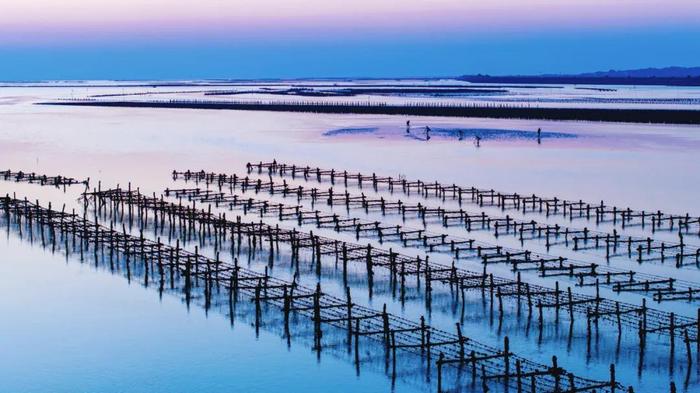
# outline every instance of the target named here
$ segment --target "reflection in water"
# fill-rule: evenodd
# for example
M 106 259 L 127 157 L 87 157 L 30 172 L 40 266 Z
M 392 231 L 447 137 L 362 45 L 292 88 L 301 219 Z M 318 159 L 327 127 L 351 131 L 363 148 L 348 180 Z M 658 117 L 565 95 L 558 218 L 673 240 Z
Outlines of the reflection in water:
M 71 250 L 75 251 L 77 233 L 81 261 L 91 250 L 97 267 L 108 253 L 110 270 L 115 271 L 115 258 L 119 258 L 119 250 L 126 250 L 124 263 L 128 279 L 143 274 L 145 287 L 158 275 L 159 291 L 163 291 L 169 281 L 170 289 L 175 289 L 175 280 L 184 273 L 184 289 L 187 306 L 197 297 L 197 291 L 192 289 L 203 287 L 204 307 L 208 310 L 212 305 L 212 299 L 218 292 L 220 282 L 228 282 L 227 274 L 233 274 L 228 293 L 229 309 L 234 309 L 239 290 L 249 295 L 253 289 L 249 284 L 245 284 L 249 277 L 258 281 L 255 291 L 255 314 L 256 328 L 260 323 L 261 313 L 260 296 L 263 289 L 263 300 L 279 304 L 280 284 L 284 282 L 269 276 L 271 287 L 267 285 L 268 280 L 267 269 L 264 278 L 265 286 L 261 287 L 262 275 L 252 276 L 237 267 L 232 271 L 225 265 L 216 264 L 210 268 L 210 260 L 206 260 L 206 271 L 201 269 L 196 247 L 193 262 L 190 255 L 181 253 L 178 248 L 163 249 L 159 239 L 156 247 L 156 242 L 143 241 L 143 229 L 140 230 L 141 238 L 122 235 L 99 228 L 72 216 L 39 209 L 25 203 L 18 202 L 18 211 L 13 204 L 11 211 L 20 213 L 16 217 L 20 234 L 23 228 L 20 222 L 22 216 L 30 218 L 24 223 L 33 241 L 32 214 L 37 220 L 34 226 L 39 228 L 42 245 L 51 247 L 54 251 L 63 244 L 67 255 Z M 503 353 L 494 353 L 492 349 L 471 340 L 464 342 L 460 339 L 461 357 L 469 350 L 472 367 L 472 382 L 476 382 L 477 370 L 477 358 L 481 371 L 480 375 L 482 387 L 492 384 L 488 381 L 502 379 L 505 387 L 514 384 L 521 385 L 521 368 L 525 379 L 522 384 L 527 386 L 529 382 L 536 382 L 538 386 L 557 390 L 557 385 L 567 390 L 575 381 L 579 389 L 592 384 L 601 388 L 606 386 L 568 374 L 558 375 L 557 358 L 553 358 L 553 368 L 547 369 L 511 354 L 508 349 L 508 339 L 505 340 L 505 349 Z M 408 340 L 415 330 L 406 320 L 384 313 L 384 346 L 387 363 L 390 347 L 392 354 L 392 370 L 396 370 L 396 348 L 413 351 L 418 348 Z M 449 347 L 455 345 L 454 341 L 443 341 L 450 336 L 430 327 L 425 328 L 421 326 L 420 353 L 423 354 L 425 349 L 427 373 L 431 373 L 431 347 L 438 346 L 435 350 L 440 352 L 437 365 L 438 390 L 446 373 L 440 371 L 443 350 L 447 355 L 448 365 L 454 364 L 454 352 Z M 335 324 L 333 314 L 322 315 L 326 308 L 346 307 L 342 300 L 335 306 L 325 293 L 321 298 L 320 287 L 313 297 L 314 349 L 322 351 L 320 321 Z M 360 325 L 383 315 L 355 306 L 353 313 L 357 328 L 348 330 L 348 342 L 349 346 L 354 335 L 356 361 L 360 359 L 358 346 L 360 336 L 375 337 L 381 331 L 376 331 L 377 327 L 365 327 L 360 330 Z M 300 308 L 295 304 L 306 302 L 312 293 L 299 286 L 297 292 L 290 299 L 300 297 L 292 308 L 297 312 L 309 314 L 308 303 Z M 185 236 L 191 236 L 193 230 L 211 236 L 210 227 L 193 228 L 188 222 L 183 228 Z M 288 313 L 290 305 L 285 284 L 284 298 L 285 322 L 288 322 Z M 499 360 L 502 356 L 505 363 L 505 379 L 499 376 Z M 509 374 L 509 358 L 515 358 L 516 374 Z M 213 239 L 225 238 L 225 234 L 214 232 Z M 461 376 L 463 359 L 457 369 L 457 378 Z M 44 232 L 44 222 L 49 222 L 47 236 Z M 161 256 L 166 256 L 170 262 L 163 264 Z M 342 325 L 344 320 L 350 317 L 341 317 L 337 324 Z M 240 253 L 243 243 L 238 239 L 238 249 Z M 56 226 L 59 231 L 67 229 L 65 233 L 56 234 Z M 255 250 L 255 237 L 253 237 L 252 250 Z M 173 272 L 173 259 L 178 268 Z M 93 242 L 94 248 L 83 246 Z M 143 270 L 138 270 L 140 259 Z M 186 270 L 180 272 L 183 263 Z M 387 341 L 389 331 L 392 340 Z M 239 287 L 240 280 L 244 280 L 243 285 Z M 220 272 L 225 274 L 220 281 Z M 272 297 L 268 298 L 268 287 Z M 431 334 L 436 341 L 430 341 Z M 401 339 L 396 341 L 394 334 Z M 392 379 L 397 375 L 393 371 Z M 159 221 L 154 217 L 154 224 Z M 553 378 L 546 377 L 551 373 Z M 141 210 L 139 217 L 143 217 Z M 134 259 L 130 264 L 130 257 Z M 454 368 L 449 370 L 455 372 Z
M 416 363 L 411 357 L 391 356 L 382 343 L 369 336 L 360 340 L 360 346 L 348 336 L 347 331 L 329 325 L 324 328 L 322 346 L 316 345 L 313 321 L 305 315 L 294 313 L 286 320 L 278 307 L 264 303 L 259 306 L 248 296 L 232 296 L 230 291 L 218 285 L 208 286 L 200 276 L 194 276 L 191 285 L 187 283 L 187 278 L 180 272 L 164 269 L 159 272 L 152 259 L 146 263 L 136 255 L 126 255 L 114 252 L 103 244 L 97 247 L 82 248 L 80 239 L 76 244 L 75 236 L 58 231 L 54 233 L 28 221 L 18 222 L 3 215 L 2 226 L 11 234 L 53 253 L 65 253 L 66 262 L 91 265 L 95 270 L 121 276 L 131 283 L 157 291 L 161 299 L 164 295 L 178 298 L 188 309 L 193 306 L 203 308 L 206 313 L 216 312 L 225 315 L 233 327 L 237 322 L 253 326 L 258 337 L 261 331 L 270 332 L 284 340 L 288 348 L 301 347 L 313 350 L 319 361 L 327 355 L 355 365 L 356 376 L 366 373 L 384 374 L 390 379 L 392 390 L 398 379 L 417 391 L 430 390 L 435 371 L 430 362 Z M 249 264 L 266 259 L 247 252 Z
M 487 314 L 490 326 L 497 322 L 499 335 L 502 332 L 505 318 L 505 325 L 511 325 L 515 320 L 517 329 L 521 328 L 522 319 L 520 315 L 521 310 L 505 309 L 505 314 L 500 312 L 494 313 L 493 302 L 489 302 L 488 312 L 485 312 L 486 302 L 484 298 L 478 296 L 471 298 L 469 302 L 461 302 L 461 310 L 457 309 L 456 297 L 454 293 L 436 291 L 433 298 L 433 309 L 431 309 L 431 318 L 437 310 L 439 322 L 439 316 L 454 317 L 456 313 L 464 324 L 473 315 L 475 322 L 483 318 L 479 317 Z M 88 262 L 94 258 L 95 267 L 101 268 L 125 275 L 130 280 L 140 281 L 145 286 L 155 286 L 161 294 L 169 292 L 182 294 L 182 287 L 181 276 L 158 277 L 152 272 L 156 271 L 152 265 L 150 277 L 148 264 L 141 265 L 128 262 L 128 256 L 125 261 L 114 257 L 111 253 L 105 254 L 104 247 L 91 253 L 81 252 L 81 256 Z M 301 282 L 308 280 L 314 275 L 313 258 L 303 258 L 309 265 L 307 270 L 300 269 L 300 263 L 285 266 L 283 261 L 289 260 L 288 255 L 278 253 L 276 258 L 270 259 L 269 253 L 260 248 L 252 249 L 239 243 L 239 248 L 229 250 L 237 256 L 246 255 L 248 265 L 265 266 L 278 269 L 275 274 L 286 267 L 290 274 L 300 278 Z M 194 286 L 195 290 L 186 298 L 186 302 L 201 305 L 208 310 L 226 311 L 225 306 L 229 306 L 229 316 L 235 317 L 232 303 L 220 298 L 222 294 L 217 286 L 213 298 L 210 293 L 207 300 L 206 285 L 203 290 L 196 281 Z M 48 241 L 43 231 L 36 233 L 37 228 L 27 227 L 28 223 L 24 223 L 25 227 L 16 226 L 16 231 L 31 241 L 41 241 L 42 245 L 49 247 L 54 251 L 59 250 L 64 244 L 67 255 L 71 252 L 75 253 L 75 244 L 73 239 L 72 247 L 70 237 L 60 237 L 56 242 Z M 575 341 L 575 328 L 573 322 L 567 331 L 561 332 L 558 324 L 545 330 L 538 323 L 538 343 L 547 342 L 566 341 L 569 348 L 579 345 Z M 171 242 L 176 238 L 182 239 L 184 245 L 192 243 L 211 248 L 216 252 L 222 251 L 221 245 L 216 243 L 216 238 L 204 236 L 197 230 L 182 233 L 167 233 Z M 385 296 L 392 297 L 396 303 L 396 292 L 395 285 L 389 280 L 382 280 L 380 276 L 376 283 L 375 296 L 381 297 Z M 401 307 L 405 306 L 407 302 L 414 305 L 421 303 L 420 286 L 416 286 L 415 290 L 409 287 L 408 293 L 401 297 Z M 587 342 L 587 352 L 589 358 L 599 356 L 599 334 L 596 326 L 595 341 L 592 345 L 589 338 Z M 128 223 L 131 231 L 137 231 L 148 230 L 148 227 L 129 215 L 123 222 Z M 329 269 L 327 265 L 321 275 L 322 279 L 340 280 L 337 265 Z M 360 272 L 355 278 L 351 276 L 350 281 L 357 287 L 367 286 L 362 278 L 367 275 Z M 340 340 L 336 342 L 331 339 L 330 347 L 349 346 L 351 340 Z M 347 333 L 333 330 L 331 337 L 346 337 Z M 531 315 L 528 315 L 525 328 L 528 332 L 532 324 Z M 257 319 L 256 328 L 260 328 L 267 320 L 262 318 Z M 157 236 L 163 235 L 163 226 L 158 229 L 152 228 Z M 619 340 L 615 350 L 615 356 L 619 358 L 620 350 Z M 389 375 L 394 379 L 404 373 L 399 371 Z M 408 365 L 408 375 L 415 375 L 415 371 Z M 359 358 L 364 365 L 363 357 L 356 354 L 355 359 Z M 458 371 L 455 377 L 458 382 L 461 377 Z M 403 369 L 401 361 L 398 361 L 399 370 Z M 431 370 L 425 375 L 425 379 L 429 379 Z M 324 333 L 324 350 L 327 345 Z M 118 217 L 110 218 L 116 222 Z M 384 367 L 388 365 L 385 357 Z M 552 338 L 547 336 L 553 334 Z M 512 318 L 515 313 L 516 318 Z M 292 339 L 287 335 L 287 339 Z M 392 371 L 394 366 L 392 361 Z
M 668 364 L 673 361 L 673 354 L 669 355 L 667 338 L 650 336 L 645 348 L 640 350 L 634 334 L 620 335 L 615 326 L 604 322 L 589 324 L 580 320 L 572 320 L 563 315 L 558 322 L 551 323 L 555 318 L 548 316 L 546 322 L 534 321 L 532 313 L 516 304 L 507 305 L 501 310 L 494 310 L 495 302 L 483 293 L 472 293 L 460 302 L 460 296 L 448 288 L 435 286 L 431 301 L 427 302 L 419 283 L 411 282 L 406 285 L 406 292 L 397 291 L 398 284 L 388 275 L 375 274 L 373 282 L 368 289 L 367 272 L 361 268 L 348 278 L 339 271 L 338 261 L 331 258 L 325 259 L 319 271 L 312 254 L 300 259 L 307 264 L 306 269 L 300 269 L 299 264 L 286 264 L 284 256 L 270 259 L 269 253 L 261 249 L 255 250 L 246 250 L 248 263 L 257 266 L 257 270 L 274 268 L 277 275 L 286 273 L 283 267 L 288 268 L 292 277 L 298 277 L 301 283 L 312 285 L 318 280 L 331 279 L 331 286 L 324 282 L 324 291 L 335 289 L 339 294 L 346 285 L 362 290 L 367 290 L 368 301 L 377 304 L 386 301 L 391 309 L 412 316 L 424 306 L 432 324 L 447 330 L 454 321 L 459 321 L 474 339 L 482 339 L 478 332 L 487 326 L 496 331 L 498 336 L 509 335 L 511 340 L 520 344 L 519 350 L 536 340 L 538 349 L 553 344 L 565 345 L 572 361 L 566 364 L 573 364 L 581 356 L 581 348 L 585 348 L 587 362 L 581 369 L 590 371 L 588 367 L 598 367 L 606 361 L 615 362 L 618 367 L 618 375 L 633 376 L 640 365 L 646 373 L 637 377 L 644 380 L 653 379 L 655 374 L 668 375 Z M 196 230 L 192 240 L 205 250 L 208 244 L 214 254 L 223 247 L 207 236 L 199 237 Z M 655 362 L 642 366 L 642 355 L 644 351 L 655 354 Z M 676 371 L 688 379 L 690 370 L 682 360 L 679 370 L 670 370 L 672 377 Z M 159 230 L 152 227 L 153 236 L 163 235 L 163 225 Z M 142 231 L 148 229 L 141 221 L 137 226 Z M 239 247 L 234 255 L 241 256 Z M 663 379 L 656 381 L 663 387 Z M 333 282 L 343 284 L 334 287 Z M 551 309 L 548 314 L 557 313 Z
M 100 179 L 112 185 L 131 181 L 149 191 L 159 191 L 170 185 L 166 174 L 174 168 L 191 167 L 217 171 L 242 168 L 245 161 L 276 158 L 288 161 L 389 174 L 404 173 L 410 178 L 421 178 L 523 192 L 610 201 L 642 209 L 697 212 L 696 193 L 695 151 L 700 145 L 691 127 L 475 119 L 455 120 L 432 118 L 412 118 L 412 129 L 430 125 L 434 138 L 428 143 L 417 143 L 407 138 L 395 138 L 390 144 L 365 142 L 375 134 L 337 138 L 322 138 L 323 130 L 374 128 L 394 128 L 403 135 L 404 118 L 325 115 L 181 111 L 126 111 L 107 109 L 46 108 L 22 104 L 0 108 L 5 116 L 0 128 L 0 147 L 6 167 Z M 606 378 L 608 363 L 616 362 L 618 379 L 642 388 L 637 391 L 667 391 L 670 379 L 680 383 L 689 377 L 688 391 L 698 388 L 697 358 L 692 369 L 686 367 L 684 342 L 677 340 L 675 359 L 670 359 L 667 339 L 650 335 L 641 357 L 635 339 L 618 338 L 616 328 L 606 323 L 591 326 L 592 336 L 580 319 L 571 324 L 565 314 L 556 325 L 546 313 L 543 326 L 523 308 L 505 305 L 503 315 L 478 293 L 470 293 L 464 302 L 456 302 L 449 290 L 434 288 L 431 308 L 426 309 L 425 295 L 416 283 L 408 281 L 403 299 L 385 274 L 376 273 L 370 300 L 365 271 L 358 263 L 346 278 L 356 302 L 379 309 L 386 302 L 390 311 L 414 320 L 424 313 L 431 325 L 454 332 L 454 322 L 460 321 L 467 336 L 495 346 L 502 345 L 504 335 L 509 335 L 512 347 L 525 356 L 547 363 L 552 352 L 558 352 L 560 363 L 579 374 Z M 271 274 L 290 279 L 296 275 L 299 282 L 310 287 L 320 280 L 325 290 L 342 297 L 344 286 L 343 276 L 331 260 L 324 259 L 319 278 L 310 255 L 301 255 L 301 267 L 290 264 L 290 251 L 283 249 L 270 260 L 264 250 L 249 251 L 244 243 L 238 258 L 260 273 L 267 266 Z M 548 131 L 576 134 L 580 137 L 544 140 L 540 147 L 532 140 L 492 140 L 478 150 L 471 148 L 471 139 L 464 137 L 465 145 L 437 136 L 435 130 L 484 129 L 535 130 L 540 127 Z M 433 390 L 436 383 L 424 384 L 425 374 L 402 386 L 402 372 L 399 366 L 396 390 Z M 377 367 L 361 365 L 362 382 L 385 372 L 383 351 L 376 360 Z M 179 234 L 182 244 L 190 249 L 201 240 L 200 252 L 215 257 L 213 241 L 198 238 L 185 242 Z M 299 346 L 295 328 L 292 346 L 309 350 L 313 345 L 313 329 L 307 328 L 306 342 Z M 686 315 L 695 312 L 695 307 L 687 304 L 663 304 L 670 310 Z M 237 319 L 237 325 L 254 325 L 250 303 Z M 261 318 L 260 333 L 264 339 L 268 319 L 275 320 L 274 310 Z M 30 92 L 39 96 L 66 94 L 59 88 Z M 0 185 L 3 193 L 23 190 L 22 185 Z M 33 187 L 27 194 L 45 200 L 44 191 Z M 71 207 L 71 195 L 64 198 L 51 196 L 57 209 L 65 199 Z M 169 291 L 167 284 L 163 293 L 185 301 L 183 293 Z M 216 247 L 229 262 L 232 256 L 228 247 Z M 331 347 L 321 352 L 323 362 L 330 363 Z M 23 355 L 20 346 L 9 349 L 13 357 Z M 132 283 L 144 285 L 143 277 L 132 275 Z M 348 366 L 355 362 L 352 355 L 341 357 Z M 148 280 L 149 291 L 159 287 L 157 281 Z M 666 272 L 681 277 L 686 273 L 666 268 Z M 24 247 L 14 247 L 10 254 L 25 253 Z M 225 303 L 211 309 L 226 314 Z M 305 370 L 298 373 L 313 378 L 313 371 Z M 275 338 L 285 339 L 279 325 Z M 194 294 L 194 302 L 201 305 L 201 294 Z M 8 290 L 3 297 L 12 299 L 16 294 Z M 122 359 L 130 360 L 139 355 L 125 354 Z M 48 298 L 48 308 L 57 301 Z M 446 376 L 446 385 L 456 380 Z M 110 270 L 102 261 L 101 270 Z M 633 269 L 651 269 L 644 265 Z M 499 243 L 509 241 L 501 236 Z

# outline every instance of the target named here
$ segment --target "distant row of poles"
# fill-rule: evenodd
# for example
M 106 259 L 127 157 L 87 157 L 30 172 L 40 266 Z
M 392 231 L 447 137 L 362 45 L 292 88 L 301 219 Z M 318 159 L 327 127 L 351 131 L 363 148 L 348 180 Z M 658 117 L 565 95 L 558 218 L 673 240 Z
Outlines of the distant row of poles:
M 425 137 L 426 141 L 431 139 L 430 133 L 432 129 L 428 126 L 424 127 L 420 127 L 417 129 L 425 131 Z M 476 147 L 480 147 L 480 144 L 482 137 L 478 135 L 475 135 L 474 140 Z M 409 134 L 411 133 L 411 127 L 410 120 L 406 120 L 406 133 Z M 537 143 L 541 145 L 541 128 L 537 128 Z M 459 134 L 459 139 L 460 141 L 464 140 L 463 130 L 458 130 Z

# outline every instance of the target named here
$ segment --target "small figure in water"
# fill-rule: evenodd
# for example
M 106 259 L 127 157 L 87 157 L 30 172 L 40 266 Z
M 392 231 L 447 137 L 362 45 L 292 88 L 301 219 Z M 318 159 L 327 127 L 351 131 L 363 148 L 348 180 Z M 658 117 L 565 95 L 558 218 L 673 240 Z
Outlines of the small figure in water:
M 463 139 L 463 130 L 460 129 L 458 132 L 459 132 L 459 141 L 462 141 Z
M 406 123 L 406 133 L 410 133 L 410 120 L 407 120 Z
M 480 147 L 481 136 L 477 135 L 475 137 L 475 143 L 477 148 Z
M 538 128 L 537 133 L 537 138 L 538 144 L 541 144 L 541 128 Z
M 431 130 L 429 126 L 426 126 L 426 140 L 430 140 L 430 132 Z

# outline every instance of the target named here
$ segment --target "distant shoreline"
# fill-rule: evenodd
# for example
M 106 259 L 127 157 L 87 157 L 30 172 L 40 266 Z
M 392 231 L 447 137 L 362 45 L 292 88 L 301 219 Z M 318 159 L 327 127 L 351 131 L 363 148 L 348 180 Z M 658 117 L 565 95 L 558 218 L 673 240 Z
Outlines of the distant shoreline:
M 628 77 L 594 76 L 589 77 L 583 76 L 499 76 L 477 75 L 469 75 L 456 78 L 458 80 L 472 83 L 505 84 L 511 84 L 568 85 L 603 85 L 607 86 L 614 85 L 639 86 L 663 86 L 686 87 L 700 87 L 700 77 Z
M 86 100 L 68 100 L 38 103 L 40 105 L 81 106 L 144 108 L 162 108 L 259 111 L 325 113 L 338 114 L 365 114 L 481 118 L 540 120 L 617 122 L 626 123 L 681 124 L 691 125 L 700 124 L 700 110 L 670 109 L 618 109 L 596 108 L 554 108 L 503 106 L 417 105 L 395 105 L 364 103 L 315 103 L 223 101 L 185 101 L 181 100 L 163 101 L 108 101 Z

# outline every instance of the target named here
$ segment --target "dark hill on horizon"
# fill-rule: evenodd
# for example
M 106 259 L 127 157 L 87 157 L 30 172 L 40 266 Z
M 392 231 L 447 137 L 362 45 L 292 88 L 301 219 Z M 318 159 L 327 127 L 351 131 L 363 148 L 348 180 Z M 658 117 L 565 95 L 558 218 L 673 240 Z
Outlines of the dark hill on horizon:
M 629 70 L 614 70 L 575 74 L 557 74 L 496 76 L 477 74 L 479 75 L 465 75 L 456 79 L 476 83 L 527 83 L 550 84 L 591 84 L 614 85 L 657 85 L 680 86 L 700 86 L 700 67 L 666 67 L 664 68 L 649 68 Z

